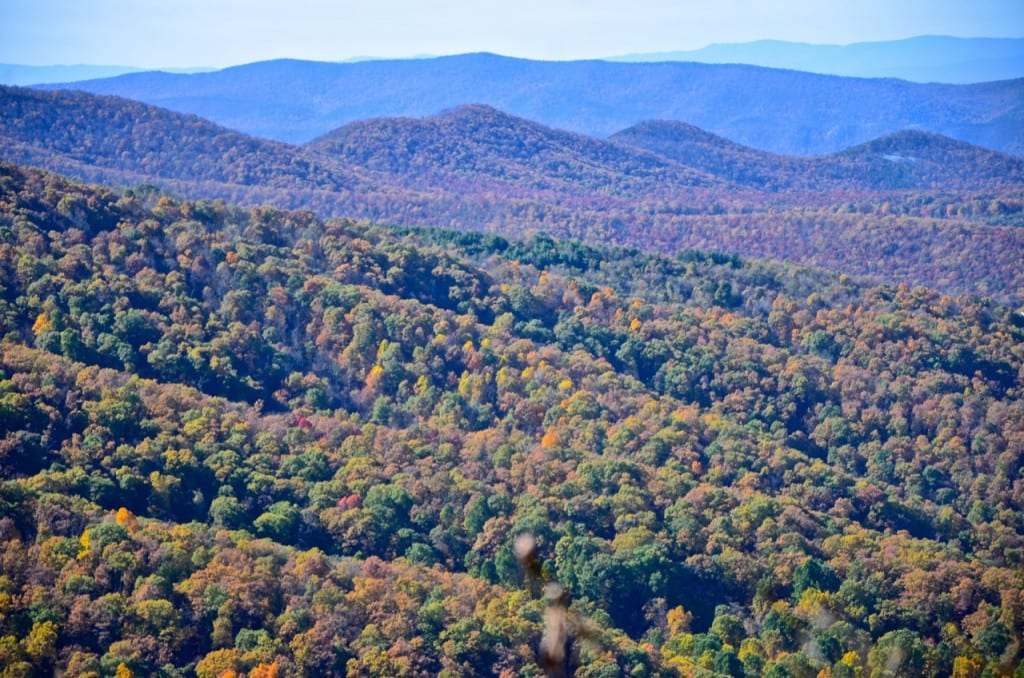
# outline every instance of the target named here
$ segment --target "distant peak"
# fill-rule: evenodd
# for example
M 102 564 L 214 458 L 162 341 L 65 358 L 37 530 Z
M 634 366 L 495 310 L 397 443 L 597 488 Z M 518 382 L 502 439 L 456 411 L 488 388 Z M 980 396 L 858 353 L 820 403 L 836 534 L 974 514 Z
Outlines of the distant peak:
M 849 150 L 863 147 L 884 146 L 918 145 L 925 143 L 932 145 L 967 147 L 971 146 L 971 144 L 937 133 L 914 128 L 906 128 L 853 147 Z
M 524 59 L 500 54 L 492 52 L 482 51 L 480 52 L 473 52 L 439 56 L 434 58 L 438 60 L 480 61 L 530 61 L 530 59 Z
M 653 119 L 642 121 L 620 132 L 615 135 L 637 132 L 681 133 L 710 134 L 706 131 L 694 125 L 682 121 L 674 120 Z
M 477 103 L 471 103 L 469 104 L 463 104 L 447 110 L 443 111 L 435 117 L 444 118 L 448 117 L 453 118 L 480 118 L 511 119 L 516 117 L 487 104 Z
M 443 121 L 464 122 L 476 124 L 499 124 L 503 126 L 520 126 L 547 127 L 542 124 L 504 111 L 487 104 L 477 103 L 469 103 L 446 109 L 435 115 L 424 117 L 423 121 Z
M 948 154 L 992 158 L 996 156 L 1014 159 L 1014 156 L 981 146 L 933 132 L 912 128 L 907 128 L 879 138 L 874 139 L 841 151 L 838 155 L 857 156 L 866 154 L 875 155 L 906 155 L 915 154 L 919 157 L 942 157 Z
M 676 143 L 695 143 L 732 148 L 747 148 L 726 138 L 689 123 L 675 120 L 665 120 L 655 119 L 640 122 L 611 136 L 610 140 L 626 140 L 639 137 L 651 137 L 669 139 Z
M 457 106 L 448 110 L 452 113 L 481 113 L 507 115 L 493 106 L 481 103 L 470 103 Z

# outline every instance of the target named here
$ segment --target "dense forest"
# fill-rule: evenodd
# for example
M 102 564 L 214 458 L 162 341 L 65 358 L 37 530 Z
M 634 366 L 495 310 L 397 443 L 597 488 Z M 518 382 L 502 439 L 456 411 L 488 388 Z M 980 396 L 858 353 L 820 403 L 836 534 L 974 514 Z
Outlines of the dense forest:
M 954 187 L 978 190 L 1019 189 L 1024 180 L 1024 159 L 984 149 L 944 136 L 908 129 L 832 154 L 813 157 L 784 156 L 748 148 L 681 122 L 649 121 L 622 131 L 609 138 L 615 143 L 648 150 L 741 186 L 771 191 L 796 192 L 805 203 L 814 193 L 842 191 L 853 192 L 948 189 Z
M 835 272 L 689 250 L 670 256 L 551 239 L 379 226 L 294 212 L 171 198 L 148 186 L 115 192 L 3 163 L 0 167 L 0 670 L 4 676 L 544 675 L 787 676 L 1003 676 L 1024 672 L 1024 315 L 987 297 L 944 295 L 924 287 L 879 285 Z
M 648 123 L 603 140 L 557 130 L 482 106 L 464 106 L 426 119 L 383 119 L 354 123 L 301 147 L 249 137 L 202 120 L 131 101 L 82 93 L 0 88 L 0 155 L 8 160 L 122 188 L 147 183 L 189 198 L 223 199 L 234 204 L 310 209 L 322 218 L 345 217 L 409 226 L 432 226 L 523 238 L 537 232 L 594 244 L 610 244 L 672 254 L 698 248 L 838 269 L 880 282 L 927 286 L 948 294 L 979 294 L 1016 306 L 1024 301 L 1024 160 L 935 135 L 908 131 L 827 156 L 794 159 L 753 150 L 678 123 Z

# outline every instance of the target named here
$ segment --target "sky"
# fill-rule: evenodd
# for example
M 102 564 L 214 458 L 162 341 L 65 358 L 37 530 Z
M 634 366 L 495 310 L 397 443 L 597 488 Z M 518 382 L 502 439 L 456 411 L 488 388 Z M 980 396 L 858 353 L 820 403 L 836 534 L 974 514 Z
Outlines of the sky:
M 951 35 L 963 37 L 1024 37 L 1024 0 L 519 0 L 515 2 L 488 0 L 378 0 L 371 2 L 319 0 L 0 0 L 0 63 L 33 65 L 84 64 L 156 68 L 221 67 L 277 58 L 341 61 L 365 56 L 391 58 L 486 51 L 512 56 L 541 59 L 595 58 L 635 53 L 696 49 L 711 44 L 770 39 L 829 44 L 898 39 L 922 35 Z

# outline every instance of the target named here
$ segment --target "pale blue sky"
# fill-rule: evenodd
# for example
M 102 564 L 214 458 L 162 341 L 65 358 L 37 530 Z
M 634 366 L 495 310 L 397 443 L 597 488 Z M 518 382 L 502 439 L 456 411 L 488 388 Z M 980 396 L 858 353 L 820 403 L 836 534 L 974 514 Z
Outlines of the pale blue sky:
M 714 42 L 743 42 L 766 38 L 806 42 L 842 44 L 936 34 L 970 37 L 1024 37 L 1024 0 L 520 0 L 514 2 L 487 0 L 378 0 L 372 3 L 331 0 L 0 0 L 0 62 L 35 65 L 98 64 L 156 67 L 224 66 L 282 57 L 335 61 L 358 56 L 396 57 L 485 51 L 539 59 L 567 59 L 698 48 Z

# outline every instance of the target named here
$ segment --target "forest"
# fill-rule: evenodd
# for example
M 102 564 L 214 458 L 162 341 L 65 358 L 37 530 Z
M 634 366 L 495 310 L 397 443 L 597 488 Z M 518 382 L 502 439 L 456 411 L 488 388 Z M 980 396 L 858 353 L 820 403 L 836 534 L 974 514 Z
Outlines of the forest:
M 323 219 L 342 217 L 413 227 L 428 226 L 523 239 L 541 231 L 555 238 L 674 254 L 693 249 L 729 252 L 839 270 L 880 283 L 926 286 L 946 294 L 989 296 L 1009 305 L 1024 304 L 1024 159 L 932 134 L 908 129 L 834 154 L 805 158 L 781 156 L 748 148 L 681 123 L 645 122 L 604 140 L 550 128 L 483 105 L 468 105 L 421 119 L 389 118 L 355 122 L 300 146 L 254 138 L 204 120 L 132 101 L 77 92 L 0 88 L 0 158 L 123 189 L 149 183 L 182 199 L 222 199 L 232 204 L 311 210 Z
M 684 248 L 668 255 L 553 238 L 541 231 L 520 236 L 380 225 L 270 207 L 237 207 L 218 199 L 182 199 L 145 185 L 115 191 L 2 162 L 0 191 L 0 676 L 544 676 L 959 676 L 1024 676 L 1024 314 L 990 295 L 954 294 L 824 269 Z M 551 666 L 539 649 L 554 618 L 562 620 L 564 659 Z

